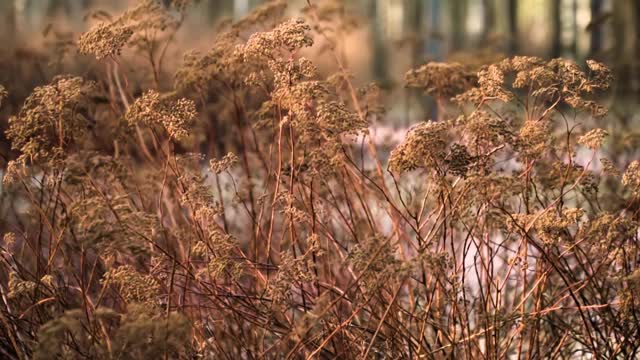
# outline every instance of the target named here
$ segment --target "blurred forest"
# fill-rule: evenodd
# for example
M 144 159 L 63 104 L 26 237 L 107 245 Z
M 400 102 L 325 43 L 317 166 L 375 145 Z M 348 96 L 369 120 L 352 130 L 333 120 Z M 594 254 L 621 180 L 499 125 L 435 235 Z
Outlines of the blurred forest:
M 369 42 L 357 42 L 357 51 L 370 53 L 369 75 L 378 80 L 395 80 L 398 75 L 404 73 L 407 61 L 420 63 L 427 59 L 444 60 L 453 57 L 470 61 L 483 61 L 477 55 L 492 56 L 521 54 L 553 58 L 562 56 L 577 59 L 595 58 L 611 65 L 618 75 L 617 88 L 623 94 L 637 93 L 640 88 L 637 58 L 640 48 L 640 2 L 627 0 L 359 0 L 349 2 L 362 18 L 367 20 Z M 6 44 L 23 45 L 24 38 L 35 36 L 54 23 L 58 31 L 79 32 L 87 29 L 86 14 L 97 9 L 116 12 L 126 8 L 131 1 L 127 0 L 5 0 L 0 3 L 0 12 L 4 17 L 2 33 Z M 191 9 L 188 19 L 192 32 L 185 31 L 185 38 L 203 38 L 207 28 L 213 33 L 215 24 L 223 17 L 240 18 L 262 2 L 261 0 L 200 0 L 199 5 Z M 305 6 L 304 0 L 290 0 L 291 5 Z
M 602 61 L 612 68 L 616 80 L 607 103 L 611 110 L 612 133 L 624 134 L 627 143 L 624 153 L 628 153 L 640 137 L 635 131 L 638 120 L 635 115 L 640 89 L 640 2 L 628 0 L 349 0 L 356 23 L 348 35 L 343 54 L 354 74 L 356 83 L 362 85 L 374 80 L 388 91 L 388 113 L 381 121 L 390 126 L 405 128 L 424 118 L 436 118 L 434 101 L 417 91 L 402 88 L 406 69 L 428 61 L 451 61 L 480 66 L 508 56 L 529 55 L 551 58 L 563 57 L 583 62 L 587 59 Z M 6 65 L 14 58 L 36 54 L 47 60 L 36 76 L 22 76 L 20 71 L 4 71 L 0 73 L 0 82 L 15 83 L 19 75 L 35 82 L 25 86 L 22 98 L 35 86 L 46 82 L 52 74 L 63 72 L 60 64 L 66 63 L 67 72 L 73 72 L 79 58 L 72 42 L 100 18 L 98 14 L 118 14 L 136 1 L 130 0 L 7 0 L 0 3 L 0 12 L 6 20 L 0 23 L 5 46 Z M 207 50 L 216 33 L 216 25 L 227 19 L 240 19 L 264 0 L 200 0 L 188 10 L 185 22 L 167 59 L 168 67 L 177 68 L 186 50 Z M 306 0 L 289 0 L 289 12 L 293 17 L 306 4 Z M 51 68 L 51 53 L 59 57 L 58 68 Z M 330 61 L 326 69 L 330 72 Z

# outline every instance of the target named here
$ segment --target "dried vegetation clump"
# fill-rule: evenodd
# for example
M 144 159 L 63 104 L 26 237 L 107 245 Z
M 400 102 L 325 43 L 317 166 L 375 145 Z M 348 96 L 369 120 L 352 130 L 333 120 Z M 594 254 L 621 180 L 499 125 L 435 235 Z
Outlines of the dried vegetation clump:
M 9 121 L 6 135 L 14 149 L 3 172 L 0 256 L 0 353 L 2 358 L 137 358 L 347 358 L 635 358 L 640 347 L 639 255 L 640 161 L 623 164 L 609 154 L 605 122 L 607 110 L 598 99 L 613 79 L 605 65 L 589 60 L 584 67 L 568 60 L 513 57 L 487 65 L 475 72 L 458 63 L 429 63 L 407 72 L 406 86 L 420 89 L 437 100 L 440 119 L 416 123 L 388 156 L 369 138 L 368 127 L 384 115 L 383 94 L 374 83 L 357 89 L 342 56 L 344 35 L 362 23 L 349 11 L 350 1 L 310 1 L 300 19 L 284 19 L 286 1 L 268 1 L 241 21 L 221 23 L 208 51 L 188 53 L 173 75 L 162 68 L 160 49 L 170 44 L 186 13 L 189 1 L 146 1 L 79 36 L 78 49 L 99 59 L 86 77 L 59 76 L 33 90 Z M 336 60 L 335 73 L 320 72 L 313 61 L 320 53 Z M 127 64 L 140 70 L 141 77 L 122 70 Z M 6 91 L 0 86 L 0 99 L 5 103 Z

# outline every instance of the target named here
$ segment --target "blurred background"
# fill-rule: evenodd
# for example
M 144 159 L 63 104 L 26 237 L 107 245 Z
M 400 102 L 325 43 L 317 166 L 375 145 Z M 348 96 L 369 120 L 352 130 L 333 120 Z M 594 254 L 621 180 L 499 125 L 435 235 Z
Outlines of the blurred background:
M 359 82 L 364 83 L 374 80 L 390 91 L 392 99 L 387 121 L 400 125 L 415 122 L 416 117 L 429 116 L 429 100 L 402 88 L 403 75 L 408 69 L 429 60 L 460 62 L 479 65 L 509 55 L 535 55 L 547 58 L 563 56 L 582 62 L 589 57 L 606 62 L 614 69 L 617 79 L 609 101 L 615 117 L 626 123 L 634 120 L 640 87 L 640 1 L 628 0 L 347 0 L 348 5 L 360 23 L 345 39 L 344 55 Z M 92 24 L 85 17 L 90 11 L 100 9 L 117 15 L 135 1 L 127 0 L 0 0 L 0 27 L 5 49 L 13 48 L 19 57 L 20 51 L 37 51 L 63 39 L 72 40 Z M 200 0 L 189 12 L 186 26 L 180 32 L 180 39 L 171 60 L 179 64 L 185 51 L 192 48 L 206 50 L 215 33 L 215 24 L 226 18 L 240 19 L 263 0 Z M 306 0 L 290 0 L 292 17 L 306 4 Z

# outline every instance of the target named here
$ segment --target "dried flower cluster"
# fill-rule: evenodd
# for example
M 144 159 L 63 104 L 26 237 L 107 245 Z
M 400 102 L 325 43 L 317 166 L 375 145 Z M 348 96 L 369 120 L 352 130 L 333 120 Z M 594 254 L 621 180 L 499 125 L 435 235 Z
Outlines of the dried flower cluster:
M 608 132 L 602 129 L 594 129 L 581 136 L 578 140 L 579 143 L 589 148 L 594 150 L 599 148 L 603 145 L 604 139 L 608 136 Z
M 4 86 L 0 85 L 0 106 L 2 106 L 2 102 L 8 97 L 8 92 L 5 88 Z
M 127 11 L 109 23 L 101 23 L 79 37 L 78 42 L 78 48 L 81 53 L 94 55 L 98 59 L 120 55 L 123 48 L 129 44 L 136 44 L 147 47 L 149 40 L 146 38 L 150 32 L 161 31 L 178 26 L 178 22 L 160 0 L 141 0 L 137 6 Z M 172 1 L 172 6 L 183 12 L 189 2 L 184 0 Z
M 88 106 L 87 99 L 92 89 L 92 84 L 78 77 L 56 77 L 50 84 L 36 88 L 26 100 L 19 114 L 9 119 L 9 128 L 6 133 L 11 142 L 14 149 L 21 152 L 21 157 L 32 162 L 36 162 L 60 155 L 85 137 L 87 133 L 88 120 L 82 116 L 80 110 Z
M 111 56 L 116 56 L 121 54 L 122 49 L 127 43 L 133 34 L 133 30 L 127 27 L 110 24 L 100 24 L 90 31 L 82 35 L 78 41 L 78 47 L 80 52 L 84 54 L 92 54 L 98 59 L 102 59 Z
M 186 138 L 189 134 L 190 126 L 197 115 L 196 105 L 192 100 L 182 98 L 174 100 L 153 90 L 149 90 L 134 102 L 125 115 L 127 120 L 130 124 L 144 124 L 149 126 L 158 125 L 162 126 L 171 137 L 176 140 L 180 140 Z
M 456 63 L 442 63 L 430 62 L 406 73 L 405 78 L 408 87 L 420 88 L 426 93 L 432 96 L 448 99 L 466 91 L 473 86 L 477 80 L 476 74 L 466 69 L 463 65 Z

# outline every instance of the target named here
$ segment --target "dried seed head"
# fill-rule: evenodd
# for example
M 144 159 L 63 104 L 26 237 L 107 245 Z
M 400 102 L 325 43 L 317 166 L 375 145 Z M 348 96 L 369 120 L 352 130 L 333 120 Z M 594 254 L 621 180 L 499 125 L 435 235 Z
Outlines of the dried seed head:
M 521 156 L 527 158 L 536 158 L 542 155 L 551 139 L 551 121 L 544 119 L 539 120 L 529 120 L 525 122 L 518 135 L 517 144 Z
M 59 156 L 77 142 L 85 140 L 88 124 L 87 120 L 81 115 L 79 110 L 87 106 L 88 95 L 93 89 L 93 84 L 85 81 L 79 77 L 57 77 L 48 85 L 37 87 L 26 100 L 18 115 L 9 119 L 9 128 L 6 133 L 11 142 L 14 149 L 21 151 L 23 156 L 32 161 L 37 161 Z
M 150 126 L 157 125 L 161 125 L 174 140 L 181 140 L 185 138 L 189 135 L 190 126 L 197 116 L 196 104 L 191 100 L 184 98 L 173 100 L 153 90 L 150 90 L 136 100 L 132 106 L 128 109 L 126 116 L 127 121 L 131 124 L 141 123 Z
M 391 153 L 389 161 L 389 167 L 393 172 L 401 173 L 423 167 L 429 168 L 435 166 L 446 157 L 447 131 L 448 127 L 446 122 L 439 122 L 427 121 L 419 124 L 410 130 L 403 143 L 394 149 Z
M 581 136 L 578 140 L 579 143 L 593 150 L 600 148 L 604 140 L 608 135 L 608 131 L 601 129 L 594 129 Z
M 210 160 L 210 168 L 213 173 L 219 174 L 227 171 L 234 166 L 238 161 L 238 157 L 233 153 L 229 153 L 220 160 L 216 160 L 214 159 Z
M 7 163 L 7 167 L 2 180 L 5 187 L 15 184 L 26 175 L 25 157 L 21 156 L 16 160 L 11 160 Z
M 313 40 L 308 34 L 312 28 L 301 19 L 290 20 L 279 25 L 271 31 L 267 32 L 259 32 L 251 35 L 246 44 L 238 47 L 237 51 L 243 54 L 247 59 L 251 57 L 268 60 L 274 58 L 274 54 L 278 51 L 286 51 L 294 53 L 303 48 L 313 46 Z
M 133 30 L 128 27 L 111 24 L 100 24 L 91 30 L 81 35 L 78 41 L 78 48 L 81 53 L 94 55 L 99 60 L 109 56 L 118 56 L 133 34 Z
M 623 185 L 627 186 L 634 194 L 640 194 L 640 161 L 636 160 L 631 163 L 627 168 L 623 176 L 622 181 Z
M 149 275 L 144 275 L 138 272 L 132 266 L 124 265 L 119 267 L 108 270 L 104 275 L 101 282 L 115 287 L 126 302 L 131 303 L 137 302 L 142 303 L 153 304 L 160 292 L 160 284 L 154 278 Z
M 2 106 L 2 102 L 8 97 L 8 93 L 4 86 L 0 85 L 0 107 Z
M 621 171 L 619 170 L 613 162 L 606 158 L 601 158 L 600 160 L 603 170 L 604 173 L 615 177 L 619 179 L 622 175 Z
M 12 232 L 7 232 L 9 233 L 4 234 L 3 238 L 3 242 L 5 249 L 10 250 L 15 243 L 16 241 L 16 234 Z
M 462 65 L 458 63 L 446 63 L 430 62 L 415 69 L 413 69 L 406 73 L 405 77 L 406 85 L 409 87 L 422 89 L 426 93 L 432 96 L 450 98 L 464 92 L 473 86 L 477 80 L 477 76 Z
M 99 24 L 87 32 L 81 35 L 78 41 L 78 46 L 81 53 L 94 55 L 98 59 L 119 55 L 126 44 L 137 44 L 143 46 L 148 46 L 149 39 L 147 37 L 155 30 L 163 31 L 169 28 L 175 28 L 178 22 L 160 0 L 141 0 L 135 7 L 128 10 L 111 22 Z M 186 6 L 187 0 L 173 0 L 173 5 L 180 11 Z

